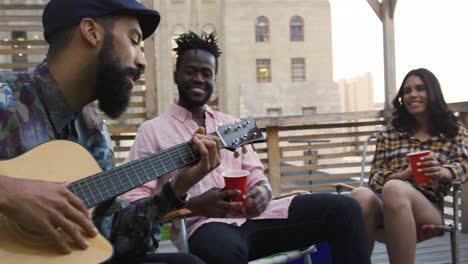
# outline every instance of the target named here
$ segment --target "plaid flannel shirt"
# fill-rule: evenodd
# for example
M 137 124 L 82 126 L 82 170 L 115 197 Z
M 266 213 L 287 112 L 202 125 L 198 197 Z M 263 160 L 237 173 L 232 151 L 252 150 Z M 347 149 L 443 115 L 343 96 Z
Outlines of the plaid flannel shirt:
M 459 127 L 458 135 L 453 138 L 448 138 L 444 135 L 434 136 L 428 140 L 423 142 L 411 136 L 407 133 L 398 131 L 391 125 L 379 133 L 377 137 L 377 143 L 375 152 L 371 167 L 369 182 L 369 187 L 375 192 L 380 193 L 385 183 L 388 176 L 397 172 L 402 171 L 409 166 L 407 154 L 412 152 L 424 150 L 431 150 L 432 154 L 443 167 L 447 168 L 452 172 L 454 179 L 460 179 L 463 183 L 466 179 L 468 152 L 468 135 L 466 130 L 461 123 Z M 426 197 L 442 207 L 444 198 L 451 186 L 451 182 L 437 181 L 432 181 L 426 184 L 418 185 L 411 180 L 410 183 Z

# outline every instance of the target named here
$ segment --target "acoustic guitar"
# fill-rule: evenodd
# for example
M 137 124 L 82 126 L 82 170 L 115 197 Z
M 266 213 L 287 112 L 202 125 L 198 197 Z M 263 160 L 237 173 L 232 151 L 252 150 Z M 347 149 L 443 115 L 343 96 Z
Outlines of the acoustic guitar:
M 26 179 L 39 179 L 58 182 L 70 181 L 69 190 L 82 199 L 90 211 L 94 207 L 108 200 L 145 183 L 198 160 L 199 156 L 195 147 L 189 143 L 184 143 L 146 157 L 126 163 L 111 170 L 103 172 L 88 151 L 78 144 L 69 141 L 55 140 L 38 146 L 22 155 L 10 160 L 0 161 L 0 175 Z M 0 263 L 30 263 L 65 264 L 100 263 L 112 257 L 112 245 L 100 234 L 93 238 L 86 238 L 90 245 L 86 250 L 78 249 L 68 237 L 70 244 L 74 249 L 72 253 L 67 255 L 61 254 L 51 239 L 29 233 L 0 213 Z M 220 148 L 233 151 L 244 145 L 264 141 L 264 137 L 251 116 L 234 124 L 222 126 L 212 134 L 220 138 L 221 144 Z

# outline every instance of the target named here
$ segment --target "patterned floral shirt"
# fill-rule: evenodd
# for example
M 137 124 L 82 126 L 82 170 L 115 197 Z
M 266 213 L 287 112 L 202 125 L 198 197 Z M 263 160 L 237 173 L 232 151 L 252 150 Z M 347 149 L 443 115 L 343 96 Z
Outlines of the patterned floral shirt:
M 428 140 L 423 142 L 411 136 L 407 133 L 398 131 L 391 125 L 378 134 L 375 154 L 372 162 L 369 183 L 370 188 L 377 192 L 381 192 L 385 182 L 385 178 L 392 174 L 403 170 L 408 167 L 408 159 L 405 154 L 417 151 L 426 150 L 431 150 L 433 155 L 439 162 L 444 167 L 448 168 L 452 173 L 455 179 L 460 179 L 463 183 L 466 179 L 468 155 L 468 135 L 466 130 L 461 123 L 459 127 L 458 135 L 453 138 L 448 138 L 443 135 L 433 136 Z M 450 183 L 441 181 L 418 185 L 413 182 L 409 182 L 431 201 L 441 206 L 444 198 L 451 186 Z
M 115 166 L 111 141 L 104 122 L 91 106 L 87 106 L 77 115 L 72 112 L 55 80 L 49 71 L 47 63 L 43 61 L 33 72 L 0 72 L 0 160 L 13 158 L 43 143 L 56 139 L 63 139 L 75 142 L 86 148 L 95 159 L 103 170 L 107 170 Z

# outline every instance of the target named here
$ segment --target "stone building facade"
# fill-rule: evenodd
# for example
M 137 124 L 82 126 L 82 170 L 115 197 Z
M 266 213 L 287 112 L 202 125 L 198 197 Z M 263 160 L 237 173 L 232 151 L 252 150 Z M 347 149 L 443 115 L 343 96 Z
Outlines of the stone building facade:
M 306 113 L 316 113 L 337 112 L 341 110 L 337 84 L 333 80 L 331 25 L 330 5 L 328 0 L 313 0 L 309 1 L 293 0 L 160 0 L 155 2 L 155 8 L 161 12 L 162 16 L 161 24 L 156 33 L 158 112 L 164 112 L 170 103 L 176 100 L 177 93 L 173 80 L 173 63 L 175 59 L 171 50 L 174 44 L 172 40 L 182 33 L 191 30 L 195 32 L 208 32 L 215 31 L 218 35 L 221 48 L 223 53 L 220 58 L 216 92 L 212 100 L 221 110 L 236 116 L 299 115 Z

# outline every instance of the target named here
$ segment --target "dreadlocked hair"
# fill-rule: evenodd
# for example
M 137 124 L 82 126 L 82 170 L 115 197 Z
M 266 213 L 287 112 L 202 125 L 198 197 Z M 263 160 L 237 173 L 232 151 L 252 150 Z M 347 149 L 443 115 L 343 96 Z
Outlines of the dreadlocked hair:
M 180 65 L 180 61 L 182 56 L 186 51 L 195 49 L 204 50 L 210 53 L 214 56 L 216 64 L 215 72 L 217 73 L 218 67 L 218 59 L 221 54 L 220 48 L 217 43 L 217 37 L 215 33 L 204 33 L 200 36 L 190 30 L 188 33 L 185 33 L 175 40 L 177 47 L 173 49 L 177 55 L 176 66 L 176 70 L 178 70 Z

